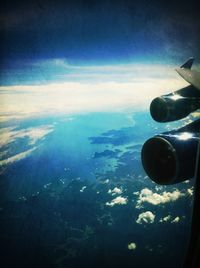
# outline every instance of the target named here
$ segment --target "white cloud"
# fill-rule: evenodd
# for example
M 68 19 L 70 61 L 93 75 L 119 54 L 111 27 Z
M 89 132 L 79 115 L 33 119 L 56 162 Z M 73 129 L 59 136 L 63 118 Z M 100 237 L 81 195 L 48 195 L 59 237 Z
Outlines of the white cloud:
M 178 217 L 176 217 L 170 222 L 173 223 L 178 223 L 180 221 L 180 217 L 176 216 Z
M 153 98 L 161 94 L 168 93 L 171 88 L 175 89 L 184 86 L 185 82 L 177 76 L 173 68 L 166 68 L 166 66 L 154 65 L 138 65 L 134 66 L 130 65 L 122 65 L 118 66 L 103 66 L 71 67 L 75 71 L 71 80 L 80 82 L 70 82 L 67 76 L 65 82 L 43 85 L 34 85 L 4 86 L 0 87 L 1 94 L 0 107 L 1 121 L 16 118 L 20 118 L 50 114 L 72 114 L 89 112 L 108 111 L 112 111 L 140 110 L 145 109 Z M 67 66 L 66 62 L 61 59 L 56 59 L 54 64 Z M 82 81 L 81 78 L 86 78 L 88 74 L 90 76 L 86 81 Z M 102 74 L 104 70 L 104 75 L 108 79 L 103 79 Z M 76 77 L 78 69 L 80 71 L 79 76 Z
M 136 243 L 132 242 L 128 244 L 128 249 L 131 250 L 135 250 L 137 246 Z
M 84 192 L 84 191 L 87 187 L 88 186 L 83 186 L 80 190 L 80 192 Z
M 37 147 L 35 147 L 26 151 L 15 155 L 6 159 L 0 161 L 0 166 L 3 166 L 14 163 L 15 162 L 23 159 L 30 155 Z
M 187 188 L 187 192 L 189 196 L 193 196 L 194 190 L 194 188 L 192 187 L 188 189 Z
M 144 223 L 148 223 L 149 224 L 153 223 L 155 219 L 155 215 L 150 211 L 145 211 L 147 212 L 144 212 L 140 214 L 139 215 L 137 221 L 136 219 L 136 223 L 140 224 Z
M 113 190 L 109 189 L 108 192 L 110 194 L 113 196 L 117 194 L 122 194 L 122 189 L 117 187 L 116 186 Z
M 177 189 L 172 192 L 167 192 L 165 191 L 159 194 L 160 193 L 155 193 L 151 190 L 147 188 L 145 188 L 141 190 L 141 191 L 138 198 L 136 207 L 139 208 L 140 208 L 143 203 L 149 203 L 153 205 L 157 205 L 164 204 L 169 202 L 173 202 L 177 200 L 181 197 L 185 195 L 182 193 Z
M 29 139 L 29 143 L 30 145 L 34 145 L 39 139 L 43 139 L 46 135 L 53 131 L 53 126 L 51 125 L 46 125 L 44 126 L 32 128 L 22 129 L 18 130 L 14 130 L 14 128 L 2 128 L 0 131 L 0 146 L 3 146 L 9 143 L 13 142 L 18 138 L 23 138 L 28 137 Z
M 164 223 L 165 222 L 169 222 L 171 219 L 171 223 L 178 223 L 180 221 L 180 217 L 179 216 L 175 217 L 172 221 L 171 218 L 172 218 L 171 215 L 167 215 L 169 216 L 164 217 L 159 220 L 159 222 Z
M 109 206 L 114 207 L 112 206 L 119 205 L 126 205 L 128 201 L 128 199 L 124 197 L 120 196 L 117 197 L 112 200 L 110 201 L 112 202 L 106 202 L 106 205 Z
M 1 128 L 0 131 L 0 146 L 3 146 L 10 142 L 10 141 L 14 139 L 12 137 L 13 135 L 13 131 L 14 133 L 13 129 L 15 128 L 9 127 L 7 128 Z
M 109 179 L 105 179 L 107 180 L 103 181 L 104 184 L 108 184 L 110 180 Z
M 0 131 L 0 146 L 5 146 L 13 142 L 19 138 L 24 138 L 28 137 L 29 140 L 28 140 L 27 144 L 34 146 L 37 140 L 42 139 L 49 133 L 53 130 L 52 126 L 43 126 L 41 127 L 33 128 L 29 128 L 25 129 L 15 130 L 15 128 L 7 127 L 9 128 L 1 128 Z M 0 161 L 0 166 L 4 166 L 23 159 L 30 155 L 37 148 L 36 146 L 26 151 L 21 152 L 9 157 L 7 157 L 7 150 L 2 151 L 1 153 L 1 157 L 5 158 L 4 159 Z
M 28 136 L 30 140 L 29 144 L 33 145 L 34 144 L 40 139 L 42 139 L 48 134 L 53 131 L 53 127 L 49 125 L 50 126 L 44 126 L 36 128 L 30 128 L 25 131 L 25 135 L 27 135 Z
M 157 186 L 156 184 L 155 189 L 157 191 L 162 191 L 163 190 L 163 186 Z
M 171 215 L 167 215 L 169 216 L 164 217 L 159 220 L 159 222 L 164 223 L 162 222 L 167 222 L 171 219 Z

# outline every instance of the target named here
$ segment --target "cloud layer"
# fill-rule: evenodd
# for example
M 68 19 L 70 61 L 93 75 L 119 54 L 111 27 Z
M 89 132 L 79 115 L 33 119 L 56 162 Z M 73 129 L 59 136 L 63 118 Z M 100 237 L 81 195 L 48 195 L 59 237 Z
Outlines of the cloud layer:
M 0 92 L 1 96 L 0 103 L 0 120 L 3 121 L 15 118 L 21 118 L 35 116 L 54 114 L 69 114 L 78 113 L 115 111 L 140 110 L 146 109 L 153 98 L 161 94 L 169 92 L 173 89 L 175 90 L 185 85 L 185 82 L 177 76 L 172 67 L 167 67 L 159 65 L 143 65 L 137 66 L 127 65 L 119 66 L 115 65 L 113 66 L 99 66 L 77 67 L 77 74 L 75 71 L 72 78 L 66 77 L 62 83 L 54 83 L 43 85 L 25 85 L 13 86 L 6 86 L 0 87 Z M 87 79 L 84 82 L 83 78 Z
M 39 147 L 36 143 L 45 139 L 46 135 L 47 135 L 53 131 L 54 127 L 53 125 L 42 125 L 44 126 L 33 127 L 18 129 L 17 126 L 13 127 L 1 128 L 0 131 L 0 145 L 2 149 L 0 153 L 1 160 L 0 161 L 0 166 L 5 166 L 25 158 L 31 154 L 35 149 Z M 25 147 L 21 146 L 18 151 L 16 151 L 11 148 L 15 147 L 16 143 L 20 138 L 21 142 L 23 139 L 23 144 Z M 26 151 L 25 148 L 27 149 Z
M 53 126 L 51 125 L 44 125 L 46 126 L 26 128 L 26 129 L 15 130 L 15 128 L 10 128 L 12 127 L 6 128 L 4 128 L 0 129 L 0 146 L 3 146 L 13 142 L 17 139 L 19 138 L 23 138 L 28 137 L 29 139 L 29 143 L 30 145 L 34 145 L 37 141 L 43 138 L 48 134 L 53 131 Z

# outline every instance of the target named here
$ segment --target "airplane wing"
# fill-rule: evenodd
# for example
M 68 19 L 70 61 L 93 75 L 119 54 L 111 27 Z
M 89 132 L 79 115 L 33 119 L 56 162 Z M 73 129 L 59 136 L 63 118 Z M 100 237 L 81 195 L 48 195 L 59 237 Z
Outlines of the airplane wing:
M 192 65 L 194 60 L 195 59 L 191 58 L 187 60 L 181 67 L 176 69 L 177 73 L 186 81 L 190 84 L 192 85 L 199 90 L 200 90 L 200 79 L 199 72 L 195 70 L 191 70 Z
M 193 206 L 192 219 L 191 226 L 190 239 L 187 252 L 186 257 L 185 256 L 184 268 L 188 268 L 188 267 L 192 268 L 196 268 L 200 267 L 200 254 L 199 256 L 200 250 L 200 211 L 199 207 L 200 201 L 200 144 L 199 142 L 198 151 L 196 165 L 195 178 L 196 176 L 195 184 L 194 195 Z
M 199 207 L 200 201 L 200 141 L 199 141 L 197 157 L 196 161 L 195 180 L 195 184 L 193 206 L 192 219 L 191 226 L 190 239 L 188 248 L 184 264 L 184 268 L 195 268 L 200 267 L 200 259 L 199 255 L 200 249 L 200 211 Z M 200 76 L 198 72 L 194 70 L 191 70 L 192 65 L 194 60 L 195 59 L 191 58 L 183 64 L 180 68 L 176 69 L 179 75 L 183 78 L 189 83 L 195 87 L 199 90 L 200 90 Z
M 186 180 L 195 176 L 193 207 L 191 222 L 190 238 L 188 242 L 188 248 L 183 266 L 185 268 L 200 268 L 200 182 L 200 119 L 199 119 L 179 129 L 174 130 L 157 135 L 147 140 L 143 146 L 141 154 L 143 167 L 150 178 L 160 184 L 172 184 L 182 181 L 181 177 Z M 192 112 L 200 108 L 200 72 L 193 70 L 191 70 L 194 59 L 190 57 L 181 67 L 176 70 L 181 77 L 187 81 L 190 85 L 186 87 L 166 95 L 155 98 L 151 103 L 150 107 L 150 111 L 153 119 L 159 122 L 169 122 L 181 119 L 187 116 Z M 187 175 L 187 174 L 191 166 L 192 173 Z M 189 161 L 193 159 L 192 165 L 190 166 Z M 195 140 L 195 146 L 191 145 Z M 189 150 L 192 150 L 190 156 L 189 154 Z M 184 156 L 184 150 L 186 150 L 185 157 Z

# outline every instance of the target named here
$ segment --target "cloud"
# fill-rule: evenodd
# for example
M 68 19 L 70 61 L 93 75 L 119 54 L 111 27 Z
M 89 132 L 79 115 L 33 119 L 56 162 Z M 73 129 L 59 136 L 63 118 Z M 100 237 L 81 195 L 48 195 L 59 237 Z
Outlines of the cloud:
M 172 218 L 171 215 L 169 215 L 165 217 L 160 219 L 159 222 L 163 223 L 167 222 L 174 223 L 178 223 L 180 221 L 180 217 L 179 216 L 175 217 L 172 221 L 171 218 Z
M 169 215 L 165 217 L 160 219 L 159 222 L 164 223 L 162 222 L 167 222 L 171 219 L 171 215 Z
M 0 154 L 1 154 L 2 159 L 3 157 L 4 159 L 0 161 L 0 166 L 4 166 L 20 160 L 25 158 L 31 154 L 38 146 L 35 146 L 36 142 L 45 138 L 47 134 L 48 134 L 53 131 L 53 126 L 51 125 L 44 125 L 46 126 L 37 127 L 33 127 L 24 129 L 16 130 L 15 131 L 16 127 L 1 128 L 0 131 L 0 145 L 1 147 L 9 145 L 9 147 L 11 143 L 15 143 L 17 139 L 21 139 L 28 138 L 28 139 L 29 140 L 25 139 L 25 145 L 29 147 L 28 148 L 32 147 L 32 148 L 26 151 L 20 152 L 15 153 L 15 155 L 8 157 L 7 155 L 8 151 L 7 147 L 5 147 L 4 151 L 2 150 Z
M 139 215 L 137 221 L 136 219 L 136 223 L 140 224 L 144 223 L 148 223 L 149 224 L 153 223 L 155 219 L 155 215 L 150 211 L 145 211 L 147 212 L 144 212 L 140 214 Z
M 80 190 L 80 192 L 84 192 L 84 191 L 87 187 L 88 186 L 83 186 Z
M 0 101 L 0 107 L 1 121 L 45 115 L 56 114 L 72 114 L 103 111 L 112 112 L 140 110 L 145 109 L 153 98 L 161 94 L 168 93 L 172 87 L 174 91 L 186 83 L 177 76 L 172 67 L 168 67 L 159 65 L 151 66 L 153 65 L 125 65 L 119 66 L 116 65 L 112 66 L 104 66 L 70 67 L 75 70 L 71 81 L 68 76 L 63 80 L 49 84 L 37 85 L 27 85 L 11 86 L 4 86 L 0 87 L 1 98 Z M 62 60 L 56 59 L 54 65 L 59 65 L 66 64 Z M 90 77 L 83 81 L 82 79 L 88 76 Z
M 180 221 L 180 217 L 176 216 L 178 217 L 176 217 L 170 222 L 173 223 L 178 223 Z
M 117 187 L 116 186 L 113 190 L 109 189 L 108 192 L 110 194 L 113 196 L 117 194 L 122 194 L 122 189 Z
M 23 138 L 28 137 L 29 139 L 29 145 L 34 145 L 38 140 L 42 139 L 48 134 L 53 131 L 53 126 L 51 125 L 46 125 L 44 126 L 32 128 L 29 128 L 17 130 L 14 129 L 16 128 L 4 128 L 0 129 L 0 146 L 4 146 L 15 141 L 15 140 L 19 138 Z
M 136 243 L 132 242 L 128 244 L 128 249 L 131 250 L 135 250 L 137 246 Z
M 120 196 L 117 197 L 112 200 L 110 201 L 112 202 L 106 202 L 106 205 L 109 206 L 114 207 L 112 206 L 119 205 L 126 205 L 128 201 L 128 199 L 124 197 Z
M 10 141 L 14 139 L 12 137 L 13 135 L 13 131 L 14 133 L 13 129 L 15 128 L 9 127 L 7 128 L 1 128 L 0 131 L 0 146 L 3 146 L 10 142 L 12 142 Z
M 189 196 L 193 196 L 194 192 L 194 188 L 192 187 L 188 189 L 187 188 L 187 192 Z
M 15 162 L 23 159 L 30 155 L 37 147 L 35 147 L 26 151 L 15 155 L 6 159 L 0 161 L 0 166 L 3 166 L 14 163 Z
M 167 192 L 165 191 L 160 194 L 156 193 L 153 193 L 153 191 L 147 188 L 145 188 L 140 191 L 136 207 L 139 208 L 140 208 L 143 203 L 149 203 L 153 205 L 157 205 L 164 204 L 169 202 L 173 202 L 179 199 L 181 197 L 186 195 L 182 193 L 177 189 L 172 192 Z
M 29 144 L 32 145 L 36 143 L 39 139 L 43 139 L 45 136 L 53 131 L 53 126 L 49 125 L 48 126 L 44 126 L 37 128 L 39 127 L 35 128 L 29 128 L 25 130 L 25 135 L 27 135 L 28 136 L 30 140 Z

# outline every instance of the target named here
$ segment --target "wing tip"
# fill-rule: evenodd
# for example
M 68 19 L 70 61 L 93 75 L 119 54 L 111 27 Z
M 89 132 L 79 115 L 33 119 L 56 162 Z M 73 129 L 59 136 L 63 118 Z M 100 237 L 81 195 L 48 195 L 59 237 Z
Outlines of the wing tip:
M 183 70 L 183 68 L 187 69 L 191 69 L 192 65 L 193 65 L 194 59 L 192 56 L 191 58 L 189 58 L 183 65 L 182 64 L 180 68 L 182 68 Z

